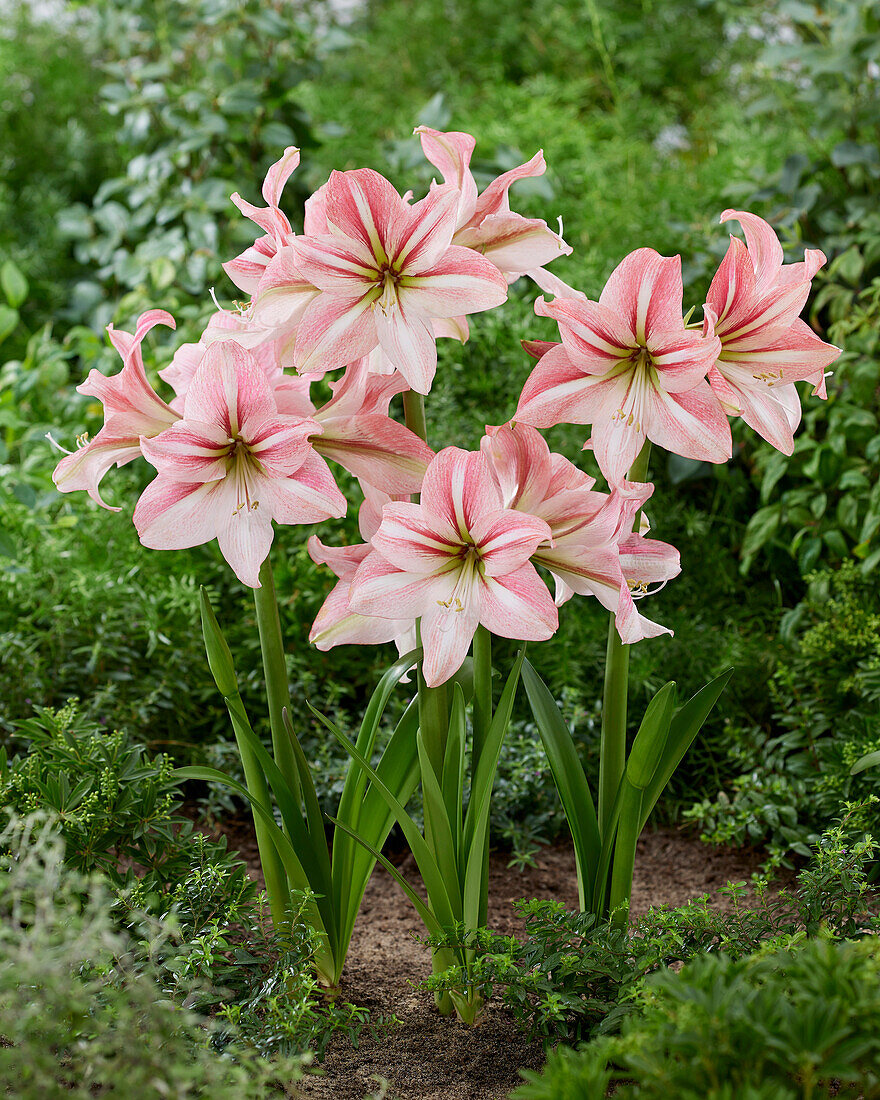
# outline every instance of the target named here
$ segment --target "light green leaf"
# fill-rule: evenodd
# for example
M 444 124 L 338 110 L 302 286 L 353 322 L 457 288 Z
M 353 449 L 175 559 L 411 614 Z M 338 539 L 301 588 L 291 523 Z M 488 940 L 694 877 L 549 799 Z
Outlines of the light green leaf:
M 0 286 L 10 307 L 15 311 L 22 305 L 28 296 L 29 286 L 27 279 L 13 261 L 7 259 L 0 267 Z

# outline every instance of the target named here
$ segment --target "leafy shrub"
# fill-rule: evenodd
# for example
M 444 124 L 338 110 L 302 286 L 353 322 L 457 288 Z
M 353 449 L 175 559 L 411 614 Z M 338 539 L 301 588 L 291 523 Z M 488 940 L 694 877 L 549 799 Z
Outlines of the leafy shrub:
M 90 271 L 79 283 L 66 313 L 72 320 L 104 323 L 111 318 L 107 301 L 122 298 L 121 310 L 138 313 L 159 292 L 172 311 L 200 296 L 221 277 L 220 262 L 235 254 L 235 241 L 247 241 L 247 230 L 231 238 L 228 226 L 241 223 L 229 203 L 230 192 L 261 176 L 285 145 L 312 146 L 311 124 L 297 102 L 297 83 L 319 72 L 313 41 L 314 27 L 302 12 L 279 0 L 203 0 L 183 6 L 170 0 L 103 0 L 94 6 L 94 33 L 100 40 L 106 79 L 99 91 L 126 160 L 125 174 L 104 179 L 90 202 L 71 206 L 62 215 L 62 229 L 74 243 L 76 259 Z M 302 186 L 294 177 L 291 196 Z
M 0 1083 L 23 1100 L 60 1096 L 89 1100 L 96 1095 L 113 1094 L 143 1100 L 160 1095 L 181 1099 L 202 1096 L 246 1100 L 264 1098 L 272 1086 L 292 1097 L 291 1084 L 301 1076 L 302 1059 L 286 1057 L 267 1062 L 245 1044 L 230 1045 L 223 1056 L 208 1045 L 213 1026 L 207 1019 L 172 1002 L 163 991 L 162 972 L 138 944 L 111 919 L 112 897 L 100 879 L 84 877 L 63 862 L 63 843 L 58 834 L 33 818 L 23 821 L 12 818 L 0 841 L 0 921 Z
M 843 824 L 827 832 L 816 847 L 812 864 L 799 873 L 795 890 L 770 893 L 766 880 L 757 884 L 757 904 L 750 900 L 745 884 L 730 884 L 719 892 L 731 905 L 726 911 L 710 907 L 708 894 L 676 909 L 653 908 L 626 930 L 598 920 L 593 915 L 566 911 L 561 903 L 539 899 L 517 903 L 517 910 L 525 919 L 525 941 L 481 930 L 467 938 L 478 959 L 471 969 L 485 998 L 502 988 L 502 1003 L 531 1037 L 572 1042 L 618 1028 L 630 1011 L 646 976 L 666 967 L 720 951 L 733 961 L 756 951 L 797 943 L 805 935 L 839 939 L 861 935 L 869 928 L 880 929 L 880 922 L 867 913 L 870 897 L 865 866 L 875 848 L 871 840 L 849 844 Z M 444 989 L 463 979 L 455 968 L 426 981 L 425 988 Z M 431 942 L 445 946 L 449 941 L 431 937 Z
M 65 304 L 65 283 L 77 273 L 68 242 L 59 230 L 59 218 L 71 204 L 87 201 L 94 192 L 96 181 L 119 169 L 122 163 L 108 120 L 95 96 L 98 52 L 91 14 L 84 4 L 77 9 L 56 0 L 36 6 L 19 0 L 5 0 L 0 33 L 0 260 L 13 259 L 32 278 L 35 294 L 23 307 L 28 324 L 39 326 L 51 312 Z M 12 341 L 16 355 L 22 351 L 16 340 Z
M 228 1033 L 265 1054 L 280 1049 L 284 1054 L 321 1053 L 332 1035 L 340 1031 L 355 1037 L 369 1021 L 366 1011 L 342 1001 L 325 1003 L 311 964 L 319 945 L 318 937 L 299 913 L 294 915 L 291 934 L 282 937 L 271 932 L 257 898 L 257 889 L 237 853 L 228 852 L 225 837 L 215 841 L 195 830 L 191 821 L 179 813 L 180 791 L 169 756 L 150 757 L 123 732 L 107 733 L 69 706 L 57 712 L 39 707 L 37 717 L 22 724 L 20 735 L 29 745 L 28 754 L 11 759 L 0 778 L 0 801 L 8 814 L 40 813 L 52 821 L 64 848 L 64 865 L 79 875 L 101 875 L 115 926 L 134 938 L 141 937 L 152 967 L 162 968 L 162 987 L 171 995 L 203 1010 L 211 1006 L 229 1023 Z M 150 943 L 158 925 L 164 934 L 161 949 Z M 214 1043 L 229 1042 L 218 1029 Z
M 598 1039 L 578 1052 L 563 1047 L 551 1054 L 544 1076 L 524 1072 L 530 1083 L 515 1092 L 516 1100 L 602 1100 L 611 1081 L 620 1082 L 613 1095 L 624 1097 L 732 1100 L 765 1098 L 876 1097 L 880 1094 L 880 1032 L 880 952 L 875 936 L 856 942 L 813 939 L 784 950 L 735 959 L 726 953 L 701 955 L 678 972 L 666 968 L 648 978 L 639 999 L 639 1012 L 626 1018 L 620 1037 Z
M 685 815 L 701 824 L 705 838 L 718 843 L 767 843 L 771 864 L 788 863 L 793 854 L 804 856 L 825 822 L 839 813 L 845 800 L 860 800 L 862 807 L 849 821 L 854 832 L 875 831 L 877 814 L 870 797 L 877 793 L 877 773 L 870 770 L 852 777 L 849 770 L 864 755 L 880 747 L 880 606 L 875 586 L 850 558 L 838 568 L 810 575 L 808 595 L 783 621 L 783 635 L 789 650 L 779 662 L 770 685 L 774 708 L 771 728 L 744 730 L 736 753 L 729 760 L 739 773 L 717 796 L 697 802 Z

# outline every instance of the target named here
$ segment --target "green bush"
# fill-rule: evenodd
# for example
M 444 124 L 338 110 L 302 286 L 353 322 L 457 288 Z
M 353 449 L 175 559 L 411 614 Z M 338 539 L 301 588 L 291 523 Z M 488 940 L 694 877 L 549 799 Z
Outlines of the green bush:
M 810 843 L 847 800 L 860 800 L 862 807 L 849 821 L 853 832 L 876 832 L 877 811 L 870 798 L 878 793 L 876 770 L 850 775 L 851 767 L 864 755 L 880 748 L 880 603 L 874 583 L 850 558 L 838 568 L 810 575 L 808 596 L 783 619 L 782 633 L 789 649 L 779 661 L 770 685 L 773 704 L 772 726 L 741 728 L 739 741 L 729 758 L 728 768 L 738 773 L 717 796 L 698 802 L 685 813 L 702 827 L 705 838 L 717 843 L 767 844 L 770 864 L 789 863 L 793 855 L 807 855 Z
M 798 874 L 796 889 L 771 892 L 766 881 L 758 883 L 756 900 L 749 898 L 745 883 L 729 884 L 719 892 L 730 908 L 710 907 L 708 894 L 677 909 L 654 908 L 625 929 L 598 920 L 591 914 L 566 911 L 562 903 L 537 899 L 516 904 L 525 920 L 526 937 L 522 941 L 483 930 L 469 934 L 466 942 L 477 954 L 471 971 L 484 999 L 499 988 L 503 1005 L 530 1037 L 573 1042 L 618 1029 L 632 1010 L 647 976 L 661 969 L 723 951 L 732 961 L 760 951 L 797 944 L 804 936 L 843 939 L 880 929 L 880 921 L 870 915 L 870 895 L 866 865 L 875 851 L 872 840 L 848 843 L 844 825 L 826 832 L 814 850 L 812 864 Z M 464 979 L 456 967 L 425 982 L 426 989 L 447 989 Z M 432 937 L 430 942 L 443 946 L 460 942 Z
M 603 1100 L 610 1082 L 618 1082 L 614 1096 L 663 1100 L 669 1096 L 718 1100 L 773 1098 L 861 1097 L 866 1100 L 880 1095 L 880 953 L 875 936 L 856 942 L 836 942 L 820 937 L 778 952 L 762 952 L 736 960 L 725 953 L 701 955 L 678 972 L 666 968 L 648 979 L 639 999 L 639 1011 L 626 1019 L 620 1037 L 603 1038 L 576 1052 L 564 1047 L 551 1054 L 544 1075 L 523 1072 L 529 1083 L 515 1092 L 516 1100 Z
M 163 988 L 163 972 L 137 942 L 119 928 L 112 918 L 113 897 L 100 879 L 83 877 L 63 863 L 63 840 L 33 816 L 25 820 L 13 818 L 0 839 L 0 931 L 0 1082 L 5 1092 L 25 1100 L 61 1097 L 89 1100 L 97 1095 L 118 1095 L 137 1100 L 151 1100 L 158 1095 L 183 1100 L 204 1096 L 242 1100 L 262 1100 L 275 1085 L 284 1096 L 293 1096 L 292 1085 L 301 1076 L 302 1058 L 280 1057 L 268 1062 L 244 1043 L 229 1045 L 223 1055 L 209 1045 L 214 1024 L 169 998 Z

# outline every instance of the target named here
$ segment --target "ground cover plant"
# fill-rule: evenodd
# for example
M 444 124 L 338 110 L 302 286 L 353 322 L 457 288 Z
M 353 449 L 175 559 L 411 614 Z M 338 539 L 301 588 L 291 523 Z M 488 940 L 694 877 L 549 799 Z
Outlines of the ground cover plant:
M 552 10 L 510 0 L 486 22 L 480 4 L 374 1 L 349 12 L 209 0 L 182 13 L 174 3 L 104 1 L 88 8 L 58 5 L 54 21 L 14 3 L 0 42 L 0 73 L 19 101 L 33 95 L 57 158 L 26 147 L 21 110 L 6 111 L 0 269 L 0 724 L 9 755 L 5 799 L 24 812 L 42 800 L 65 813 L 71 864 L 101 836 L 102 872 L 162 921 L 190 907 L 203 956 L 235 957 L 236 935 L 197 916 L 218 874 L 258 951 L 278 959 L 298 928 L 296 955 L 238 990 L 229 1018 L 261 1050 L 261 1018 L 297 1053 L 363 1021 L 322 1003 L 316 982 L 339 983 L 364 887 L 377 860 L 399 879 L 433 935 L 437 1006 L 471 1023 L 482 1014 L 488 984 L 479 982 L 490 842 L 503 842 L 519 864 L 539 862 L 541 843 L 573 835 L 583 928 L 623 936 L 637 839 L 650 815 L 695 821 L 712 842 L 769 843 L 769 866 L 805 858 L 845 799 L 862 800 L 850 823 L 859 834 L 874 826 L 876 671 L 871 643 L 876 531 L 876 148 L 874 4 L 803 6 L 556 5 Z M 214 815 L 251 806 L 275 932 L 263 938 L 250 887 L 167 803 L 182 782 L 204 799 Z M 86 489 L 98 504 L 131 507 L 145 554 L 123 517 L 54 492 L 47 435 L 70 452 L 56 467 L 59 489 Z M 412 848 L 427 901 L 388 859 L 387 838 Z M 75 694 L 83 699 L 72 751 L 49 710 Z M 693 980 L 764 988 L 761 966 L 702 974 Z M 101 784 L 119 789 L 113 816 L 91 817 Z M 614 1018 L 619 986 L 587 1003 Z M 172 870 L 184 883 L 166 912 L 150 907 L 170 891 Z M 395 640 L 402 656 L 385 675 L 384 643 Z M 200 850 L 201 870 L 188 863 L 175 838 Z M 147 765 L 141 743 L 175 758 Z M 712 225 L 721 210 L 745 242 Z

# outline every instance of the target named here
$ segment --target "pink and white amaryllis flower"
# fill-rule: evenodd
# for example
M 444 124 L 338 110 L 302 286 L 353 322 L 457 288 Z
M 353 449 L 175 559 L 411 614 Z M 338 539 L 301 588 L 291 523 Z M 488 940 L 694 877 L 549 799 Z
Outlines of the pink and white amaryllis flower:
M 552 453 L 539 431 L 523 424 L 488 429 L 480 447 L 489 460 L 506 507 L 521 510 L 547 522 L 553 541 L 539 544 L 530 560 L 551 572 L 556 580 L 556 602 L 559 606 L 575 594 L 596 596 L 615 616 L 617 629 L 624 644 L 672 632 L 639 614 L 634 600 L 649 593 L 651 584 L 660 586 L 680 572 L 680 555 L 673 546 L 632 532 L 634 514 L 650 496 L 654 486 L 628 483 L 626 494 L 594 492 L 594 480 L 559 454 Z
M 308 544 L 309 555 L 316 564 L 327 564 L 339 579 L 322 606 L 310 631 L 309 639 L 320 650 L 325 651 L 341 644 L 377 644 L 393 641 L 401 655 L 414 649 L 416 645 L 415 618 L 394 619 L 365 616 L 352 611 L 349 605 L 350 586 L 359 566 L 372 551 L 370 541 L 381 524 L 383 505 L 395 499 L 365 483 L 363 487 L 365 498 L 359 510 L 359 529 L 364 542 L 358 545 L 345 547 L 333 547 L 325 545 L 316 535 L 310 538 Z
M 382 523 L 371 539 L 373 550 L 360 565 L 350 585 L 350 609 L 362 615 L 392 619 L 420 618 L 424 654 L 423 673 L 429 687 L 447 681 L 461 666 L 479 623 L 498 636 L 526 640 L 546 640 L 558 627 L 557 611 L 548 591 L 529 560 L 538 545 L 550 539 L 550 530 L 544 520 L 505 508 L 485 455 L 449 447 L 437 453 L 425 476 L 419 503 L 391 503 L 384 506 Z
M 794 446 L 793 433 L 801 418 L 801 405 L 794 381 L 812 381 L 815 395 L 825 398 L 825 370 L 840 354 L 840 349 L 821 340 L 799 317 L 809 294 L 811 280 L 827 259 L 820 250 L 806 250 L 804 262 L 784 265 L 782 248 L 770 224 L 749 212 L 725 210 L 720 221 L 737 219 L 745 230 L 746 244 L 732 235 L 730 247 L 710 286 L 705 312 L 722 347 L 708 378 L 711 386 L 729 415 L 739 415 L 758 433 L 780 451 L 791 455 Z
M 557 232 L 550 229 L 544 220 L 527 218 L 510 210 L 509 187 L 519 179 L 543 175 L 547 167 L 541 150 L 530 161 L 498 176 L 480 195 L 469 166 L 476 140 L 470 135 L 460 132 L 441 132 L 420 125 L 414 132 L 419 135 L 425 156 L 442 174 L 445 186 L 457 189 L 459 196 L 454 244 L 474 249 L 487 257 L 502 271 L 510 283 L 524 274 L 531 275 L 558 257 L 570 254 L 572 250 Z
M 99 488 L 102 478 L 113 465 L 122 466 L 142 455 L 141 439 L 158 435 L 176 422 L 180 415 L 158 396 L 146 377 L 142 356 L 141 345 L 147 333 L 158 324 L 175 329 L 174 318 L 164 310 L 151 310 L 140 315 L 134 335 L 108 326 L 109 338 L 123 359 L 123 369 L 110 378 L 94 368 L 77 388 L 78 393 L 97 398 L 104 405 L 104 425 L 91 441 L 81 436 L 77 449 L 63 458 L 53 472 L 54 483 L 61 492 L 84 490 L 101 506 L 116 511 L 102 499 Z
M 344 515 L 347 506 L 324 460 L 313 449 L 308 438 L 320 430 L 312 419 L 281 415 L 265 374 L 249 352 L 229 340 L 211 345 L 187 390 L 182 419 L 156 438 L 141 440 L 144 455 L 159 473 L 143 493 L 134 511 L 134 522 L 143 545 L 157 549 L 181 549 L 217 539 L 224 556 L 243 584 L 260 588 L 259 571 L 273 540 L 272 520 L 286 525 L 311 523 Z
M 428 393 L 436 368 L 435 322 L 485 310 L 501 304 L 507 297 L 506 280 L 492 263 L 470 249 L 451 245 L 459 196 L 452 189 L 438 189 L 410 206 L 384 177 L 369 169 L 333 173 L 325 188 L 324 207 L 329 232 L 324 235 L 297 237 L 293 243 L 297 273 L 321 291 L 306 307 L 296 331 L 295 360 L 297 371 L 307 373 L 330 366 L 343 366 L 380 348 L 413 390 Z
M 400 375 L 380 376 L 369 373 L 367 360 L 359 360 L 349 366 L 341 378 L 330 384 L 333 396 L 318 409 L 310 398 L 310 383 L 316 377 L 285 374 L 279 363 L 276 343 L 270 342 L 250 348 L 250 354 L 266 375 L 280 414 L 311 418 L 317 425 L 317 434 L 309 439 L 317 452 L 337 462 L 352 474 L 390 494 L 407 495 L 418 491 L 426 469 L 434 453 L 416 434 L 389 416 L 388 411 L 391 398 L 408 388 Z M 249 324 L 235 314 L 219 312 L 212 316 L 200 343 L 181 345 L 169 366 L 159 373 L 175 390 L 176 396 L 170 407 L 181 413 L 189 386 L 212 344 L 226 340 L 239 344 L 240 333 L 247 330 Z
M 523 389 L 515 419 L 540 428 L 562 423 L 592 424 L 592 444 L 601 470 L 611 486 L 620 486 L 646 438 L 681 456 L 721 463 L 730 457 L 732 445 L 728 421 L 705 376 L 717 358 L 721 342 L 708 331 L 705 335 L 685 328 L 682 316 L 681 257 L 663 257 L 651 248 L 640 248 L 626 257 L 610 277 L 598 301 L 582 298 L 557 298 L 548 304 L 540 297 L 534 306 L 537 314 L 556 318 L 563 341 L 543 354 Z

